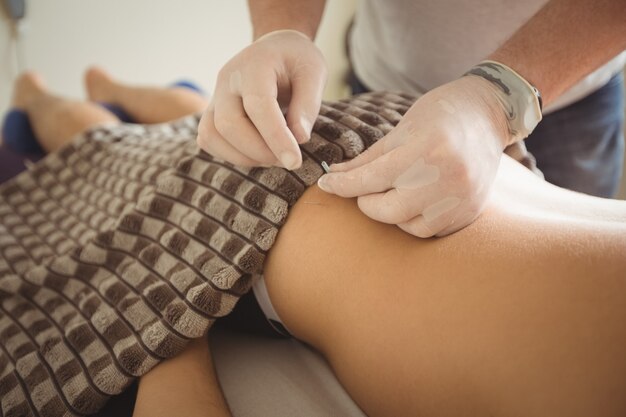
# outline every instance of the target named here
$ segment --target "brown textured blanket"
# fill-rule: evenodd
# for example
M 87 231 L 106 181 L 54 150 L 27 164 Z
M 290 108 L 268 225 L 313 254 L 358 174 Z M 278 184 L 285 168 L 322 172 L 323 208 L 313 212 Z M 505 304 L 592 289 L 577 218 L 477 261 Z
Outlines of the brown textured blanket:
M 302 146 L 304 161 L 301 168 L 293 172 L 278 168 L 244 168 L 231 165 L 198 150 L 195 141 L 198 117 L 191 116 L 169 124 L 146 126 L 132 124 L 94 128 L 0 188 L 0 416 L 56 416 L 87 415 L 98 411 L 111 395 L 115 395 L 162 360 L 180 353 L 189 339 L 201 336 L 217 318 L 228 314 L 251 285 L 253 276 L 262 272 L 263 261 L 287 215 L 288 209 L 323 172 L 320 161 L 337 162 L 354 157 L 391 130 L 415 99 L 407 96 L 387 93 L 372 93 L 323 105 L 310 142 Z M 509 149 L 519 161 L 525 158 L 524 148 Z

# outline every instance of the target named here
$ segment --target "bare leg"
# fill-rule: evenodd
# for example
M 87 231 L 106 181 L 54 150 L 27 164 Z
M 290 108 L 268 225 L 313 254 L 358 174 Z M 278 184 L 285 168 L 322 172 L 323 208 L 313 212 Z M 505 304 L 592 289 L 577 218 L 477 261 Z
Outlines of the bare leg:
M 265 277 L 273 303 L 289 329 L 299 338 L 319 349 L 327 358 L 344 386 L 369 416 L 506 416 L 626 416 L 626 328 L 623 323 L 626 311 L 626 203 L 603 200 L 565 191 L 538 181 L 534 195 L 504 191 L 532 184 L 534 178 L 505 159 L 498 176 L 492 205 L 472 226 L 443 239 L 418 240 L 395 227 L 371 221 L 359 211 L 354 199 L 341 199 L 311 187 L 292 209 L 265 264 Z
M 208 101 L 197 93 L 185 88 L 172 88 L 140 87 L 124 85 L 114 80 L 105 72 L 101 69 L 95 67 L 89 69 L 85 76 L 85 83 L 90 101 L 105 102 L 120 106 L 138 122 L 147 124 L 164 122 L 172 120 L 197 112 L 203 111 L 208 106 Z
M 53 152 L 72 140 L 74 136 L 92 126 L 107 123 L 118 123 L 119 121 L 114 115 L 96 104 L 68 99 L 56 96 L 49 92 L 41 78 L 33 72 L 25 72 L 16 80 L 12 104 L 16 108 L 26 111 L 28 115 L 35 133 L 41 146 L 48 152 Z
M 162 362 L 141 378 L 138 391 L 133 417 L 166 417 L 175 416 L 198 417 L 225 417 L 230 416 L 226 402 L 222 394 L 214 371 L 207 338 L 203 337 L 191 341 L 184 351 L 175 357 Z

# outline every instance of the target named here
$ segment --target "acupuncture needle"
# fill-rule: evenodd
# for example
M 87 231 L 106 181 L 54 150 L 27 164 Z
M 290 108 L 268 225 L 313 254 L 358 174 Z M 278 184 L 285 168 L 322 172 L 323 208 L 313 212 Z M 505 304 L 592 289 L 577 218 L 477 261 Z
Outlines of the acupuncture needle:
M 329 166 L 326 161 L 322 161 L 321 164 L 322 167 L 326 174 L 330 172 L 330 170 Z M 326 204 L 319 202 L 314 202 L 304 201 L 304 204 L 324 205 Z

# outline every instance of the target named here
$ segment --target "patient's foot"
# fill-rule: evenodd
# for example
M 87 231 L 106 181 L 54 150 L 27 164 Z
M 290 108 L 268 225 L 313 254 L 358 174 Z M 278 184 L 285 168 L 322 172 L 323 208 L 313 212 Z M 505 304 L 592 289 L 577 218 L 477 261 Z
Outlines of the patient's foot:
M 98 67 L 90 67 L 85 74 L 85 85 L 88 97 L 91 101 L 115 104 L 114 89 L 117 84 L 107 72 Z
M 37 99 L 49 94 L 48 90 L 41 76 L 33 71 L 27 71 L 23 73 L 15 80 L 13 96 L 11 103 L 12 107 L 17 109 L 24 110 L 28 107 L 30 103 Z
M 128 117 L 127 121 L 147 124 L 168 122 L 193 113 L 202 111 L 207 107 L 208 103 L 204 97 L 198 93 L 197 88 L 192 90 L 190 86 L 184 87 L 180 84 L 168 88 L 162 87 L 129 85 L 116 81 L 105 71 L 97 67 L 90 67 L 85 74 L 85 84 L 88 96 L 91 101 L 105 104 L 108 109 L 114 107 L 117 115 L 123 120 L 119 111 L 123 112 Z

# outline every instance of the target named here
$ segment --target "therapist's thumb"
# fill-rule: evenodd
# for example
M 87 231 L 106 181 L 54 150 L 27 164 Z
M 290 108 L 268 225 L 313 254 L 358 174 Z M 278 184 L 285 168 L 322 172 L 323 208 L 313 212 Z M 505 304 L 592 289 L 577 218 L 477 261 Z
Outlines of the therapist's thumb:
M 291 98 L 287 113 L 287 123 L 299 144 L 307 142 L 310 138 L 313 125 L 320 111 L 322 96 L 326 81 L 327 73 L 323 58 L 320 61 L 307 66 L 294 74 L 291 80 Z

